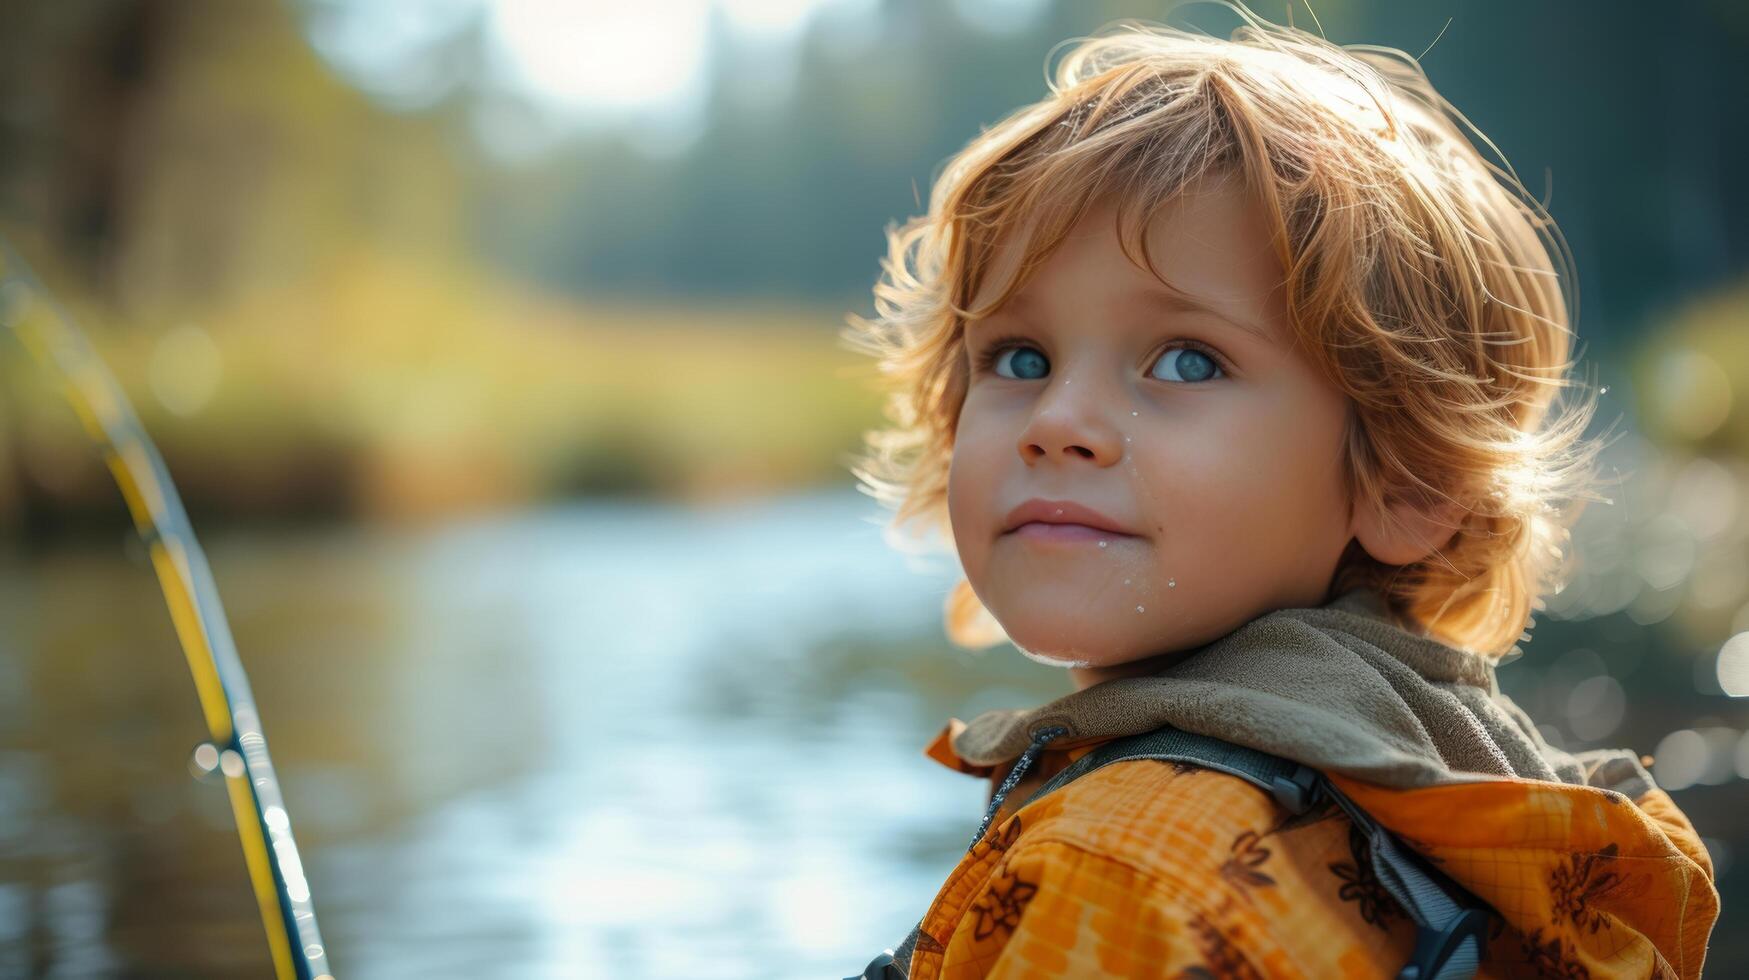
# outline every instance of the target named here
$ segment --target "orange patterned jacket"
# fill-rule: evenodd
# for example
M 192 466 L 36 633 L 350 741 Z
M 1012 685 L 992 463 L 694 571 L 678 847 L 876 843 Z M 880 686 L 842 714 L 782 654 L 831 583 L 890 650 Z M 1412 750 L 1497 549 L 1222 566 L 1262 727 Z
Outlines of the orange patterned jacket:
M 1327 802 L 1295 817 L 1264 792 L 1238 777 L 1194 766 L 1143 759 L 1107 764 L 1034 803 L 1024 802 L 1041 783 L 1105 739 L 1047 747 L 992 821 L 985 835 L 953 870 L 928 909 L 910 965 L 911 980 L 950 980 L 1082 977 L 1237 978 L 1393 977 L 1410 958 L 1417 930 L 1372 874 L 1363 842 L 1344 812 Z M 1407 844 L 1494 908 L 1481 977 L 1699 977 L 1719 905 L 1711 861 L 1690 822 L 1662 789 L 1653 788 L 1634 799 L 1612 790 L 1540 780 L 1505 779 L 1395 790 L 1328 773 L 1333 783 Z M 926 749 L 927 756 L 957 771 L 1000 782 L 1011 765 L 975 766 L 955 754 L 951 739 L 965 724 L 953 718 Z

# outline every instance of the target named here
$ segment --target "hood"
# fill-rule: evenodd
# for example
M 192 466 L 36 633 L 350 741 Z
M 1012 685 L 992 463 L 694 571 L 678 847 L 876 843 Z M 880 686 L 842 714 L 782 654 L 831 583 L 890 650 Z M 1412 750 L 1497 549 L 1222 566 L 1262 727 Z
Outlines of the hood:
M 1498 911 L 1533 945 L 1549 935 L 1556 959 L 1575 958 L 1607 969 L 1630 949 L 1684 977 L 1697 975 L 1719 907 L 1711 860 L 1690 822 L 1628 748 L 1568 753 L 1546 743 L 1527 714 L 1497 688 L 1494 661 L 1409 632 L 1392 621 L 1380 596 L 1358 588 L 1323 607 L 1280 610 L 1254 620 L 1153 675 L 1108 680 L 1031 710 L 991 710 L 966 723 L 952 718 L 927 753 L 957 771 L 989 776 L 1033 747 L 1034 733 L 1058 726 L 1067 730 L 1048 745 L 1073 759 L 1100 742 L 1169 725 L 1258 749 L 1317 768 L 1382 824 Z

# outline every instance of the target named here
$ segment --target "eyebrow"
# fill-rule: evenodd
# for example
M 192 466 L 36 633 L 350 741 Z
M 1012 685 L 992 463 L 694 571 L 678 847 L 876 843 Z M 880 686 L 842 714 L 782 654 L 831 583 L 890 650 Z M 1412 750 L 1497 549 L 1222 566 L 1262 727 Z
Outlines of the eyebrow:
M 1160 289 L 1150 288 L 1135 291 L 1124 296 L 1125 305 L 1134 305 L 1168 314 L 1200 313 L 1208 315 L 1252 336 L 1264 344 L 1273 345 L 1277 342 L 1264 327 L 1248 321 L 1235 318 L 1190 296 Z M 1023 291 L 1012 295 L 999 310 L 991 312 L 991 317 L 1001 313 L 1024 317 L 1036 305 L 1031 297 Z

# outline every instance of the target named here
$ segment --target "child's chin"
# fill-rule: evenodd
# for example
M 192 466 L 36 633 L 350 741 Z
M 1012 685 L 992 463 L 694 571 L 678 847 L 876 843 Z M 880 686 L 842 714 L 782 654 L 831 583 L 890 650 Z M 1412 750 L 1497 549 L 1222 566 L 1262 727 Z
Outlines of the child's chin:
M 1125 661 L 1129 656 L 1117 638 L 1105 638 L 1088 635 L 1084 630 L 1075 635 L 1076 642 L 1066 642 L 1066 638 L 1060 635 L 1049 635 L 1023 629 L 1009 632 L 1010 641 L 1027 659 L 1050 666 L 1069 668 L 1101 667 Z
M 1097 665 L 1093 662 L 1085 659 L 1074 659 L 1067 656 L 1048 653 L 1034 652 L 1022 646 L 1016 646 L 1027 659 L 1050 667 L 1085 669 Z

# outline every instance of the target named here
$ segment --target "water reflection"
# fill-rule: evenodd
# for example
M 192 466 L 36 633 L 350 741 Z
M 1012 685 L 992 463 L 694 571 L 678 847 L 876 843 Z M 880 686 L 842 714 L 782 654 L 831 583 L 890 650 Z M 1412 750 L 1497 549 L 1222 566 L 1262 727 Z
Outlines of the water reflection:
M 982 801 L 978 785 L 923 761 L 918 749 L 946 714 L 963 711 L 980 684 L 1002 704 L 1057 696 L 1063 679 L 1018 657 L 974 660 L 939 641 L 938 613 L 951 568 L 904 558 L 884 545 L 868 499 L 839 492 L 711 513 L 604 504 L 430 532 L 251 533 L 212 537 L 207 546 L 268 727 L 332 955 L 345 976 L 839 976 L 902 935 L 947 870 Z M 191 685 L 148 573 L 97 547 L 65 550 L 4 568 L 7 699 L 24 707 L 0 728 L 0 974 L 101 975 L 119 968 L 197 975 L 259 974 L 266 950 L 221 789 L 189 779 L 189 759 L 203 732 Z

